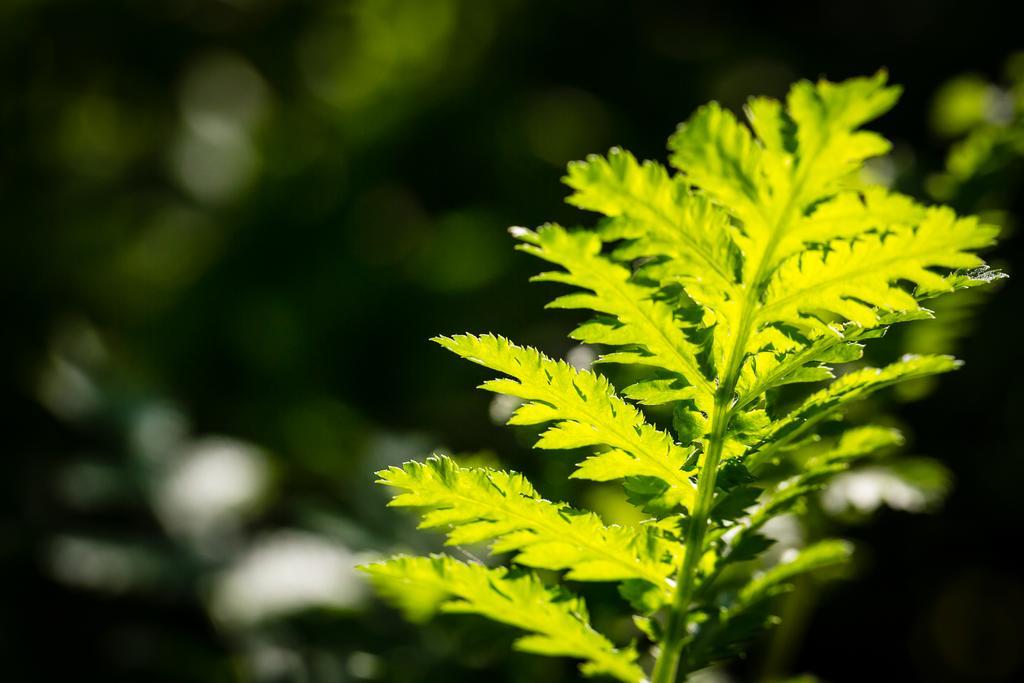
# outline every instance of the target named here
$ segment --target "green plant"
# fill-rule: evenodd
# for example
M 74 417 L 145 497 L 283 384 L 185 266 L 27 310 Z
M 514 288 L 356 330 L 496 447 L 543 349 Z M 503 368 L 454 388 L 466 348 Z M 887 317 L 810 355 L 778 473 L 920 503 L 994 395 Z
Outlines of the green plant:
M 678 174 L 619 150 L 569 165 L 570 204 L 605 215 L 595 230 L 571 230 L 548 224 L 535 231 L 512 228 L 521 250 L 561 267 L 533 278 L 578 288 L 549 305 L 596 313 L 569 335 L 580 342 L 612 348 L 599 362 L 640 366 L 641 378 L 618 392 L 602 374 L 578 369 L 495 335 L 440 337 L 434 340 L 452 352 L 503 374 L 481 388 L 523 400 L 509 424 L 550 425 L 535 444 L 542 449 L 593 449 L 571 476 L 592 481 L 622 480 L 628 501 L 652 516 L 637 526 L 605 525 L 598 515 L 546 500 L 519 474 L 461 466 L 443 455 L 381 471 L 380 482 L 400 490 L 392 505 L 423 508 L 423 527 L 446 530 L 451 546 L 491 541 L 493 553 L 512 553 L 513 569 L 463 562 L 447 556 L 398 557 L 364 567 L 382 594 L 416 620 L 439 611 L 477 613 L 528 632 L 516 645 L 527 652 L 579 658 L 585 675 L 605 674 L 627 682 L 648 680 L 635 645 L 618 647 L 590 626 L 583 602 L 562 587 L 546 585 L 535 569 L 563 571 L 566 581 L 616 581 L 655 657 L 650 680 L 663 683 L 741 652 L 746 640 L 772 622 L 772 601 L 798 574 L 844 563 L 851 547 L 840 539 L 818 542 L 768 567 L 762 560 L 772 541 L 761 532 L 768 521 L 789 511 L 856 460 L 900 441 L 895 431 L 868 424 L 837 431 L 834 422 L 849 403 L 894 383 L 953 370 L 959 362 L 948 356 L 906 356 L 882 368 L 859 367 L 836 377 L 831 366 L 859 361 L 864 341 L 882 335 L 890 324 L 930 317 L 921 300 L 997 279 L 974 252 L 994 242 L 996 228 L 859 181 L 863 161 L 889 150 L 885 139 L 858 127 L 891 108 L 900 92 L 881 74 L 842 82 L 796 83 L 785 102 L 755 97 L 746 106 L 750 129 L 714 102 L 700 109 L 670 138 L 670 159 Z M 660 427 L 636 405 L 671 411 L 671 429 Z
M 947 156 L 944 171 L 930 176 L 925 185 L 935 199 L 959 204 L 967 201 L 989 210 L 1008 205 L 1007 195 L 1012 194 L 1012 187 L 1007 189 L 1005 180 L 1013 180 L 1017 174 L 1005 172 L 1024 155 L 1024 51 L 1008 56 L 1005 67 L 1005 80 L 1001 86 L 974 74 L 963 74 L 945 83 L 935 95 L 931 115 L 931 127 L 937 135 L 952 139 L 952 145 Z

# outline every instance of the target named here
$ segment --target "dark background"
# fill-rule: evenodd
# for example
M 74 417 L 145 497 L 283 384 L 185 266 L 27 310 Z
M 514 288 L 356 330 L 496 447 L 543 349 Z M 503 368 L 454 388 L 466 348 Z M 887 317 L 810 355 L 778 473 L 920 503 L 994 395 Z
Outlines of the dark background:
M 437 332 L 495 331 L 564 355 L 573 316 L 540 310 L 553 290 L 525 281 L 539 266 L 511 249 L 505 226 L 593 220 L 562 204 L 564 162 L 620 144 L 642 157 L 664 158 L 664 140 L 679 121 L 710 98 L 737 109 L 749 94 L 781 95 L 797 77 L 842 79 L 884 68 L 907 89 L 898 108 L 875 125 L 895 143 L 895 185 L 921 196 L 928 176 L 941 169 L 949 143 L 929 128 L 932 97 L 947 79 L 967 71 L 1000 82 L 1006 57 L 1024 46 L 1006 1 L 771 3 L 725 9 L 720 3 L 573 3 L 457 0 L 225 1 L 6 0 L 0 4 L 0 194 L 4 226 L 0 265 L 6 467 L 0 483 L 0 670 L 9 681 L 307 681 L 574 680 L 571 665 L 508 653 L 509 632 L 476 620 L 443 619 L 423 630 L 406 624 L 355 586 L 353 600 L 241 623 L 212 609 L 218 577 L 259 540 L 283 528 L 331 543 L 358 559 L 399 548 L 423 551 L 437 546 L 370 485 L 373 470 L 442 447 L 494 459 L 532 474 L 552 499 L 568 496 L 566 459 L 527 451 L 527 437 L 493 425 L 477 372 L 426 341 Z M 936 515 L 886 511 L 843 533 L 862 542 L 856 577 L 825 590 L 784 668 L 834 681 L 1012 681 L 1023 672 L 1024 586 L 1019 569 L 1022 383 L 1018 356 L 1022 291 L 1011 278 L 958 333 L 957 353 L 968 365 L 917 402 L 888 402 L 910 435 L 908 452 L 936 456 L 954 473 L 956 489 Z M 263 472 L 260 493 L 241 510 L 185 528 L 159 496 L 183 448 L 229 437 Z M 1021 256 L 1012 216 L 1021 216 L 1021 164 L 1009 160 L 950 199 L 962 211 L 1002 210 L 1007 236 L 990 260 L 1013 273 Z M 738 680 L 757 680 L 759 653 L 731 673 Z M 615 596 L 588 592 L 599 622 Z

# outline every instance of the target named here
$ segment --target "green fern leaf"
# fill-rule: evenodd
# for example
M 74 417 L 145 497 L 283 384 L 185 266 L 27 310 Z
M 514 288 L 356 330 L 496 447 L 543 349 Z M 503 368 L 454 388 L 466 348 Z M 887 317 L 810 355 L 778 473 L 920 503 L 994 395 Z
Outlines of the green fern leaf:
M 515 563 L 536 568 L 568 571 L 566 578 L 583 581 L 618 581 L 634 579 L 648 582 L 657 590 L 662 604 L 671 598 L 672 583 L 669 578 L 676 566 L 677 547 L 660 538 L 653 527 L 605 526 L 594 513 L 575 510 L 563 503 L 553 503 L 541 498 L 532 485 L 520 474 L 483 468 L 463 468 L 445 456 L 433 456 L 424 463 L 411 462 L 379 472 L 379 483 L 401 490 L 390 505 L 426 508 L 421 527 L 448 530 L 448 544 L 457 545 L 494 541 L 494 552 L 515 552 Z
M 760 632 L 774 624 L 778 620 L 771 613 L 769 600 L 791 589 L 793 580 L 801 575 L 842 565 L 850 558 L 853 549 L 848 542 L 837 540 L 825 540 L 805 548 L 756 577 L 740 589 L 732 603 L 726 607 L 718 607 L 694 619 L 693 633 L 684 644 L 684 670 L 693 671 L 739 654 L 745 645 Z
M 801 574 L 831 566 L 841 565 L 852 555 L 852 548 L 848 542 L 837 540 L 826 540 L 804 548 L 787 561 L 782 562 L 758 577 L 743 587 L 739 594 L 739 603 L 731 610 L 736 613 L 759 601 L 772 597 L 782 591 L 788 590 L 792 580 Z
M 759 574 L 760 556 L 772 544 L 762 527 L 780 514 L 805 514 L 809 498 L 854 464 L 903 442 L 895 430 L 872 426 L 848 428 L 836 439 L 820 428 L 852 403 L 893 384 L 956 369 L 960 363 L 949 356 L 907 356 L 882 368 L 841 369 L 862 357 L 864 345 L 898 323 L 932 318 L 923 300 L 1001 279 L 977 254 L 997 237 L 993 227 L 864 182 L 858 177 L 865 161 L 890 149 L 887 140 L 861 127 L 893 106 L 900 93 L 881 72 L 869 78 L 796 83 L 784 102 L 754 97 L 746 106 L 748 125 L 715 102 L 701 108 L 669 138 L 670 163 L 678 172 L 617 149 L 568 166 L 569 203 L 604 215 L 595 229 L 512 228 L 521 250 L 559 267 L 534 278 L 575 288 L 548 306 L 591 312 L 569 336 L 600 348 L 600 363 L 628 364 L 634 383 L 618 392 L 602 374 L 578 369 L 495 335 L 437 337 L 439 345 L 502 374 L 481 388 L 523 400 L 508 422 L 514 425 L 547 425 L 535 445 L 543 449 L 591 449 L 571 476 L 596 481 L 622 480 L 628 501 L 657 517 L 636 527 L 607 526 L 594 514 L 544 500 L 524 478 L 513 473 L 459 466 L 443 457 L 381 471 L 379 481 L 400 490 L 392 505 L 423 508 L 423 527 L 443 529 L 451 545 L 487 541 L 518 565 L 561 572 L 570 580 L 620 582 L 620 593 L 635 607 L 634 622 L 657 649 L 652 683 L 669 683 L 713 661 L 738 654 L 751 637 L 774 622 L 773 601 L 800 574 L 843 563 L 851 551 L 844 541 L 821 541 Z M 544 586 L 535 577 L 438 558 L 401 558 L 369 568 L 379 588 L 414 618 L 442 609 L 475 612 L 528 631 L 519 647 L 584 659 L 583 671 L 635 682 L 644 678 L 633 649 L 618 650 L 589 627 L 581 602 Z M 666 406 L 659 416 L 672 418 L 671 432 L 651 424 L 637 406 Z
M 910 228 L 920 223 L 925 217 L 926 209 L 906 196 L 891 192 L 883 188 L 870 186 L 862 189 L 841 192 L 815 206 L 810 213 L 796 220 L 792 230 L 783 235 L 776 250 L 776 260 L 782 260 L 810 245 L 825 245 L 839 239 L 852 239 L 869 232 L 886 234 L 889 230 Z
M 675 279 L 698 301 L 723 303 L 740 295 L 737 282 L 741 264 L 741 255 L 727 214 L 716 207 L 704 197 L 693 193 L 681 177 L 671 177 L 663 165 L 650 161 L 639 162 L 628 152 L 614 149 L 605 157 L 592 155 L 584 162 L 570 163 L 565 181 L 575 192 L 566 199 L 570 204 L 602 213 L 614 220 L 602 229 L 601 237 L 606 240 L 629 239 L 631 244 L 616 251 L 615 258 L 626 261 L 642 257 L 665 256 L 672 270 L 663 274 L 664 280 Z
M 814 312 L 827 311 L 865 327 L 874 327 L 880 323 L 880 314 L 888 312 L 913 312 L 920 308 L 914 296 L 898 285 L 899 280 L 913 282 L 928 291 L 953 289 L 933 268 L 970 269 L 983 265 L 981 259 L 970 252 L 992 244 L 997 232 L 996 227 L 979 225 L 976 218 L 959 219 L 948 209 L 932 209 L 925 212 L 924 217 L 916 228 L 890 229 L 889 233 L 864 235 L 853 241 L 831 241 L 824 250 L 803 252 L 784 262 L 768 281 L 763 304 L 756 319 L 761 323 L 777 322 L 804 323 L 813 319 Z
M 850 429 L 844 432 L 832 447 L 812 457 L 799 466 L 799 473 L 785 479 L 766 490 L 760 503 L 741 524 L 728 546 L 728 550 L 720 557 L 716 573 L 726 564 L 750 559 L 743 551 L 766 523 L 774 517 L 791 511 L 808 496 L 820 490 L 831 477 L 847 469 L 858 460 L 888 448 L 902 445 L 903 437 L 897 430 L 869 425 Z
M 537 231 L 519 230 L 515 235 L 526 244 L 520 245 L 521 250 L 563 267 L 564 271 L 547 272 L 534 277 L 533 281 L 553 281 L 576 286 L 586 291 L 556 298 L 549 306 L 560 308 L 583 308 L 612 316 L 614 321 L 591 321 L 580 326 L 570 336 L 583 342 L 628 348 L 603 356 L 602 361 L 650 366 L 671 374 L 678 384 L 687 385 L 674 393 L 674 400 L 693 399 L 699 407 L 710 407 L 715 387 L 701 367 L 699 346 L 688 338 L 672 307 L 656 297 L 657 290 L 631 281 L 631 271 L 601 255 L 602 242 L 595 234 L 583 231 L 569 232 L 557 225 L 545 225 Z M 642 395 L 647 388 L 642 384 L 631 390 Z
M 844 375 L 825 388 L 811 395 L 783 418 L 773 423 L 765 435 L 763 444 L 747 458 L 748 467 L 754 468 L 770 460 L 778 450 L 807 433 L 820 422 L 833 416 L 849 403 L 864 398 L 874 392 L 900 382 L 921 378 L 958 369 L 963 364 L 950 356 L 921 356 L 907 355 L 900 360 L 883 368 L 866 368 Z
M 796 126 L 797 152 L 798 163 L 794 174 L 801 179 L 795 198 L 799 206 L 804 207 L 833 192 L 843 189 L 865 160 L 886 153 L 890 147 L 889 142 L 875 133 L 857 130 L 862 125 L 888 111 L 897 102 L 901 88 L 886 85 L 887 74 L 880 72 L 872 77 L 850 79 L 842 83 L 802 81 L 793 86 L 787 99 L 787 110 Z
M 684 173 L 686 180 L 722 205 L 731 208 L 746 226 L 762 222 L 763 207 L 771 201 L 773 189 L 767 181 L 762 164 L 766 149 L 758 144 L 751 132 L 732 113 L 713 102 L 699 109 L 686 123 L 681 125 L 669 142 L 670 162 Z
M 522 630 L 530 634 L 516 641 L 517 649 L 536 654 L 583 659 L 581 670 L 587 676 L 608 675 L 626 683 L 638 683 L 644 680 L 643 672 L 636 663 L 637 655 L 633 648 L 616 649 L 609 640 L 591 627 L 584 602 L 562 590 L 548 588 L 535 576 L 529 573 L 515 575 L 503 568 L 488 568 L 482 565 L 463 563 L 443 555 L 428 557 L 396 557 L 383 562 L 363 566 L 380 594 L 400 607 L 411 620 L 423 620 L 438 611 L 477 614 Z
M 564 362 L 552 360 L 532 348 L 516 346 L 504 338 L 493 335 L 457 335 L 452 337 L 439 337 L 433 340 L 456 354 L 509 376 L 484 383 L 481 387 L 487 390 L 520 398 L 528 402 L 511 415 L 509 424 L 530 425 L 551 422 L 556 423 L 543 433 L 535 447 L 546 449 L 571 449 L 595 446 L 606 447 L 604 451 L 589 457 L 580 464 L 573 477 L 595 481 L 641 478 L 658 480 L 663 485 L 645 493 L 636 493 L 650 507 L 667 511 L 679 505 L 690 507 L 694 502 L 694 487 L 685 468 L 691 452 L 675 443 L 669 435 L 647 423 L 637 409 L 617 396 L 607 380 L 595 372 L 577 370 Z

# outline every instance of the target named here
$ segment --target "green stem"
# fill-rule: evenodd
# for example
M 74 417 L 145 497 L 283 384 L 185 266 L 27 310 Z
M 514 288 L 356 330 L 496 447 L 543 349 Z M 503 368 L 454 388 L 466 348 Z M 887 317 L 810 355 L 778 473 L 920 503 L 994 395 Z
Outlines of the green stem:
M 682 644 L 685 637 L 686 620 L 696 586 L 697 569 L 704 550 L 704 543 L 713 502 L 719 464 L 723 451 L 727 428 L 733 414 L 733 397 L 742 364 L 743 354 L 751 329 L 756 300 L 756 291 L 752 289 L 747 294 L 744 311 L 735 341 L 729 355 L 729 360 L 723 380 L 716 393 L 707 453 L 698 478 L 698 488 L 687 534 L 683 562 L 678 573 L 676 593 L 669 615 L 651 683 L 676 683 Z
M 696 586 L 697 569 L 704 552 L 704 543 L 713 502 L 718 470 L 728 426 L 736 409 L 733 399 L 764 281 L 783 226 L 787 224 L 794 209 L 794 200 L 798 193 L 794 190 L 775 220 L 770 222 L 772 226 L 771 235 L 758 259 L 758 265 L 744 298 L 740 322 L 733 345 L 729 352 L 726 370 L 716 393 L 707 454 L 698 477 L 698 488 L 687 534 L 683 562 L 678 572 L 675 598 L 671 607 L 650 683 L 676 683 L 682 646 L 686 636 L 686 623 Z M 802 176 L 795 186 L 802 186 Z
M 753 317 L 744 314 L 723 380 L 716 394 L 707 453 L 698 476 L 698 488 L 686 539 L 683 562 L 679 570 L 675 597 L 669 615 L 651 683 L 676 683 L 682 644 L 686 634 L 686 620 L 696 586 L 697 569 L 704 550 L 704 543 L 713 502 L 719 464 L 723 451 L 727 428 L 732 416 L 732 400 L 739 374 L 744 349 Z M 748 300 L 747 311 L 754 310 Z
M 696 571 L 701 557 L 713 500 L 718 467 L 721 456 L 728 409 L 716 399 L 715 416 L 707 456 L 698 479 L 698 489 L 687 535 L 683 562 L 678 573 L 676 594 L 669 615 L 652 678 L 652 683 L 674 683 L 676 679 L 683 641 L 685 637 L 686 618 L 696 585 Z

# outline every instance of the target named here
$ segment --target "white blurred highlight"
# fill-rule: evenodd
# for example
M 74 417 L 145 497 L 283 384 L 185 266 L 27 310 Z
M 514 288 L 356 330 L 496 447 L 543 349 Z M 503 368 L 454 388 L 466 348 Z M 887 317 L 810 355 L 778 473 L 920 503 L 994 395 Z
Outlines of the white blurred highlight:
M 84 537 L 67 535 L 57 537 L 51 542 L 47 553 L 46 564 L 51 576 L 59 582 L 72 586 L 111 593 L 121 593 L 150 584 L 160 569 L 159 560 L 142 549 L 107 541 Z
M 577 370 L 589 370 L 597 359 L 597 354 L 593 347 L 586 345 L 579 345 L 570 349 L 566 355 L 566 362 Z
M 217 619 L 228 625 L 249 625 L 314 607 L 349 608 L 359 605 L 365 597 L 365 586 L 355 569 L 357 558 L 348 548 L 318 535 L 297 531 L 278 531 L 257 541 L 215 581 L 210 600 L 212 612 Z
M 892 472 L 882 468 L 866 468 L 860 470 L 844 473 L 836 477 L 822 494 L 822 504 L 829 513 L 838 514 L 851 510 L 861 513 L 869 513 L 884 505 L 896 509 L 915 512 L 925 509 L 930 501 L 926 493 L 912 486 Z
M 267 113 L 269 104 L 268 89 L 264 80 L 251 64 L 236 54 L 224 52 L 208 55 L 196 62 L 185 75 L 181 84 L 179 100 L 184 124 L 172 151 L 172 168 L 180 184 L 197 198 L 211 202 L 223 201 L 234 197 L 246 187 L 256 171 L 258 160 L 251 137 L 256 127 Z
M 248 444 L 223 437 L 213 437 L 200 440 L 189 445 L 168 463 L 165 471 L 156 484 L 155 503 L 159 518 L 169 530 L 196 540 L 200 540 L 232 527 L 258 507 L 269 487 L 270 479 L 269 468 L 262 453 Z
M 512 415 L 525 401 L 517 397 L 501 394 L 497 394 L 492 399 L 489 406 L 489 415 L 493 423 L 498 424 L 505 424 Z

